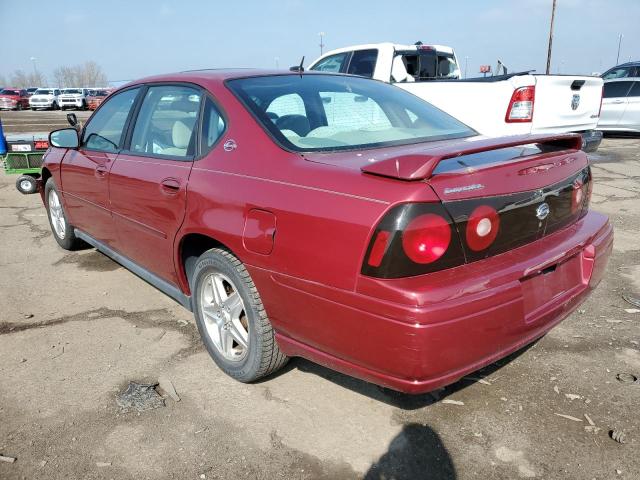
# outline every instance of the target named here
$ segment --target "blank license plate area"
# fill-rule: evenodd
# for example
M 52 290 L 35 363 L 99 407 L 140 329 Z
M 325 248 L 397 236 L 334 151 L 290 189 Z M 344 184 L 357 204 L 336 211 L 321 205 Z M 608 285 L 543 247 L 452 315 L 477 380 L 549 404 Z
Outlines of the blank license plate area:
M 11 151 L 18 152 L 28 152 L 32 150 L 32 149 L 30 144 L 15 144 L 11 145 Z
M 575 255 L 571 259 L 547 268 L 535 275 L 521 280 L 521 284 L 524 306 L 525 318 L 535 315 L 537 311 L 546 305 L 558 299 L 569 292 L 581 286 L 581 267 L 579 259 L 579 255 Z

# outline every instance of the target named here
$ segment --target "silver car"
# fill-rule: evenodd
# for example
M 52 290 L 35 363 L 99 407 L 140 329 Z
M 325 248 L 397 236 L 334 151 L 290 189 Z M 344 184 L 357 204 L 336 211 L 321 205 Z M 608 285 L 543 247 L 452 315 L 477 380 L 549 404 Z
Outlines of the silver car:
M 627 77 L 618 79 L 605 80 L 604 86 L 601 112 L 597 128 L 598 130 L 607 131 L 632 132 L 640 133 L 640 77 L 633 78 Z

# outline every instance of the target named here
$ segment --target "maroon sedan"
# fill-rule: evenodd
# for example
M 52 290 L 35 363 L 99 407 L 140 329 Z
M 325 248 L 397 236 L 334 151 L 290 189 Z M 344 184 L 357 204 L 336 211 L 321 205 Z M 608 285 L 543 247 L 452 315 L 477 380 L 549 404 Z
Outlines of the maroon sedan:
M 383 83 L 352 76 L 244 71 L 203 71 L 153 77 L 127 85 L 109 96 L 91 117 L 80 134 L 71 128 L 51 133 L 40 189 L 56 241 L 65 249 L 77 248 L 81 240 L 99 249 L 193 311 L 205 346 L 222 371 L 243 382 L 255 380 L 281 368 L 289 356 L 302 356 L 329 367 L 401 391 L 419 393 L 445 385 L 536 340 L 573 311 L 602 279 L 614 237 L 608 218 L 589 209 L 592 176 L 578 136 L 529 136 L 488 139 L 406 91 Z

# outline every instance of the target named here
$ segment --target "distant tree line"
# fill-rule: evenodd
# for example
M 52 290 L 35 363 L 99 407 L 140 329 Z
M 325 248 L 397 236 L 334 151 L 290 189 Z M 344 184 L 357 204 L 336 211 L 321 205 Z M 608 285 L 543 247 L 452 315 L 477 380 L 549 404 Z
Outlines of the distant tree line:
M 50 78 L 51 82 L 48 82 L 47 78 L 42 72 L 38 71 L 27 73 L 22 70 L 16 70 L 7 77 L 0 75 L 0 86 L 5 87 L 25 88 L 32 87 L 82 87 L 107 86 L 107 77 L 103 70 L 96 62 L 89 61 L 82 64 L 71 66 L 61 66 L 55 69 Z

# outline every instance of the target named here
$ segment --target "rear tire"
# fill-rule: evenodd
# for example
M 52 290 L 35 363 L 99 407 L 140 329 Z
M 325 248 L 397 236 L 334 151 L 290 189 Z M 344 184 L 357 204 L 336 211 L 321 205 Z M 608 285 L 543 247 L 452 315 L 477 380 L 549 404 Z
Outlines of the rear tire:
M 44 199 L 49 221 L 53 235 L 57 243 L 65 250 L 75 250 L 81 245 L 81 241 L 75 236 L 74 227 L 69 223 L 61 201 L 60 196 L 53 178 L 49 178 L 46 183 Z
M 191 282 L 193 295 L 192 301 L 196 323 L 202 339 L 211 357 L 223 372 L 241 382 L 251 382 L 271 374 L 284 366 L 288 359 L 279 349 L 275 339 L 274 331 L 266 313 L 257 289 L 245 267 L 240 260 L 227 250 L 215 247 L 201 255 L 196 262 Z
M 16 107 L 17 112 L 18 111 L 21 111 L 23 107 L 22 108 L 22 104 L 18 103 Z

